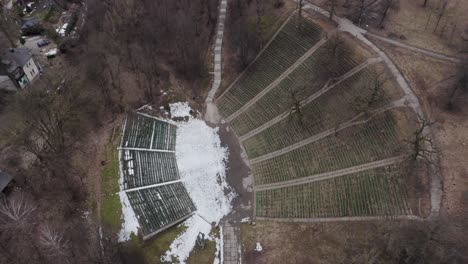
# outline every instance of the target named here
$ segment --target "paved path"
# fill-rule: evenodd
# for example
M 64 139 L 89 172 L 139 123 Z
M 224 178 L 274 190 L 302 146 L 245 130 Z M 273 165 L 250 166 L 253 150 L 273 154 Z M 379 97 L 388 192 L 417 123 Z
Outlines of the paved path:
M 249 108 L 270 91 L 274 88 L 285 78 L 293 71 L 298 67 L 308 58 L 320 47 L 327 41 L 323 38 L 303 55 L 292 65 L 285 71 L 276 79 L 260 92 L 254 97 L 226 119 L 227 122 L 230 122 Z
M 432 51 L 426 49 L 411 45 L 407 44 L 388 38 L 372 33 L 368 32 L 367 31 L 366 35 L 396 46 L 400 47 L 419 53 L 438 59 L 447 61 L 455 63 L 468 63 L 468 60 L 466 60 L 450 56 L 440 53 Z
M 258 185 L 254 186 L 256 191 L 262 191 L 275 189 L 293 186 L 329 179 L 360 172 L 382 167 L 388 166 L 397 163 L 401 162 L 405 159 L 404 155 L 390 158 L 367 163 L 339 170 L 317 174 L 297 179 L 268 184 Z
M 389 57 L 373 43 L 365 37 L 367 31 L 354 25 L 349 19 L 341 18 L 335 15 L 332 19 L 338 23 L 338 30 L 350 33 L 365 44 L 371 48 L 382 58 L 406 96 L 408 105 L 414 110 L 417 115 L 425 117 L 418 99 L 409 84 Z M 442 184 L 438 168 L 432 163 L 431 168 L 432 173 L 430 173 L 431 177 L 431 212 L 429 218 L 437 217 L 439 215 L 442 195 Z M 329 12 L 319 7 L 309 3 L 304 6 L 304 9 L 309 9 L 314 11 L 327 17 L 329 16 Z M 428 126 L 423 132 L 425 136 L 431 136 L 430 128 Z M 428 145 L 428 149 L 431 150 L 432 146 Z M 437 160 L 438 156 L 433 158 Z
M 313 101 L 320 96 L 331 89 L 339 84 L 348 78 L 359 72 L 370 65 L 374 63 L 380 62 L 382 60 L 379 58 L 372 58 L 354 68 L 342 76 L 335 82 L 330 85 L 328 81 L 322 89 L 308 97 L 301 103 L 301 107 Z M 244 141 L 253 136 L 265 130 L 289 116 L 289 111 L 290 110 L 286 111 L 262 125 L 250 131 L 244 135 L 239 138 L 240 141 Z
M 221 83 L 222 73 L 222 48 L 224 33 L 226 15 L 227 9 L 227 0 L 222 0 L 220 3 L 217 30 L 214 48 L 214 79 L 212 85 L 205 102 L 207 107 L 206 109 L 205 118 L 207 121 L 215 124 L 219 123 L 221 118 L 219 114 L 216 106 L 213 102 L 213 99 L 219 88 Z
M 241 263 L 241 256 L 240 251 L 241 253 L 240 236 L 240 229 L 238 225 L 234 226 L 228 223 L 225 223 L 222 229 L 223 235 L 223 260 L 222 258 L 224 264 L 236 264 Z

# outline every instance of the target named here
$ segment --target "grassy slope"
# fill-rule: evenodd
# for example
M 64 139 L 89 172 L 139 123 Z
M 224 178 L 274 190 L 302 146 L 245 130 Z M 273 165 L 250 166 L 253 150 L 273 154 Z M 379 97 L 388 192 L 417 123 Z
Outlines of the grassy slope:
M 122 207 L 118 193 L 119 191 L 119 164 L 117 147 L 120 139 L 119 135 L 113 137 L 113 141 L 109 143 L 106 150 L 107 162 L 102 171 L 102 188 L 103 196 L 101 212 L 102 221 L 105 226 L 111 229 L 112 233 L 118 233 L 121 226 Z
M 179 225 L 171 228 L 159 234 L 155 237 L 147 241 L 143 241 L 137 237 L 133 235 L 131 240 L 124 245 L 126 251 L 143 256 L 146 264 L 152 264 L 163 263 L 160 258 L 169 250 L 172 243 L 186 228 L 184 225 Z M 201 249 L 196 246 L 188 258 L 187 263 L 192 264 L 209 263 L 213 263 L 216 251 L 216 241 L 207 241 L 204 249 Z M 219 239 L 219 228 L 214 228 L 210 233 Z M 178 263 L 177 259 L 173 259 L 171 263 Z

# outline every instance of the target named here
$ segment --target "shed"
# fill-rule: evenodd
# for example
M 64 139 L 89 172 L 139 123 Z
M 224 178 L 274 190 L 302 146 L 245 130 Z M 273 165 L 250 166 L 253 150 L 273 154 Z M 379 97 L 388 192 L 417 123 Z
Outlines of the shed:
M 12 182 L 13 178 L 13 177 L 5 172 L 1 171 L 0 172 L 0 192 L 3 192 L 10 183 Z

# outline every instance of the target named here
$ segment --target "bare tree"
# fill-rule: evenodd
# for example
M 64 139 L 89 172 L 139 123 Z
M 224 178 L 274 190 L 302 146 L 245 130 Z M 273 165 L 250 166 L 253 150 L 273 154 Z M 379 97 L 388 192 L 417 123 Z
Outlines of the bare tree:
M 395 7 L 397 0 L 384 0 L 382 4 L 383 13 L 381 17 L 381 19 L 379 23 L 379 26 L 382 26 L 386 18 L 388 13 L 391 8 Z
M 432 32 L 436 32 L 437 29 L 439 25 L 441 19 L 444 15 L 448 4 L 448 0 L 442 0 L 442 5 L 438 14 L 436 24 L 434 28 L 434 31 Z
M 360 94 L 356 95 L 353 103 L 353 107 L 357 112 L 367 114 L 377 106 L 382 103 L 386 101 L 386 95 L 384 89 L 385 83 L 390 80 L 384 72 L 380 72 L 378 73 L 374 73 L 371 81 L 364 84 L 365 90 Z
M 307 87 L 305 86 L 301 86 L 303 87 L 291 88 L 293 89 L 288 89 L 288 97 L 290 106 L 288 114 L 289 118 L 289 122 L 297 122 L 300 126 L 303 129 L 308 131 L 308 129 L 305 123 L 305 114 L 303 110 L 304 105 L 302 100 L 299 97 L 299 93 Z
M 455 100 L 460 93 L 468 92 L 468 66 L 466 65 L 460 65 L 458 72 L 456 76 L 456 81 L 452 88 L 452 90 L 450 93 L 449 97 L 448 106 L 447 104 L 449 110 L 453 110 L 454 108 Z
M 330 37 L 324 46 L 325 51 L 324 56 L 324 66 L 327 67 L 328 71 L 330 75 L 330 78 L 334 79 L 338 78 L 342 74 L 343 74 L 341 66 L 343 58 L 349 56 L 350 53 L 352 53 L 352 49 L 342 37 L 337 33 Z
M 52 229 L 49 225 L 45 224 L 40 227 L 39 232 L 40 233 L 39 238 L 39 244 L 45 249 L 48 256 L 52 258 L 63 258 L 66 263 L 71 263 L 68 259 L 69 255 L 68 250 L 68 241 L 64 239 L 64 235 Z
M 8 229 L 21 227 L 27 225 L 32 214 L 36 210 L 36 206 L 31 200 L 26 197 L 24 193 L 20 192 L 11 195 L 9 199 L 4 198 L 0 205 L 0 225 L 4 228 L 8 228 Z
M 418 122 L 419 126 L 413 134 L 413 139 L 405 140 L 409 147 L 409 153 L 408 160 L 414 163 L 417 159 L 421 159 L 426 162 L 430 164 L 434 164 L 433 155 L 437 154 L 435 147 L 432 140 L 427 132 L 427 128 L 431 126 L 434 122 L 430 122 L 424 117 L 418 114 Z
M 329 20 L 333 20 L 333 16 L 334 16 L 336 12 L 335 10 L 337 6 L 338 2 L 338 0 L 327 0 L 327 2 L 330 7 L 329 16 Z

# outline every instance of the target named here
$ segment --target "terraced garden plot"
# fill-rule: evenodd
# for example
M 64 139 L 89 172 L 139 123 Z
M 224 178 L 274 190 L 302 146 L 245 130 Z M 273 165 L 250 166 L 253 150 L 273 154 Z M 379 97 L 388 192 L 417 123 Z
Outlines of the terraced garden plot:
M 169 225 L 182 218 L 187 216 L 196 210 L 196 209 L 185 188 L 181 182 L 134 191 L 127 192 L 128 198 L 145 236 L 149 235 L 168 225 Z
M 403 170 L 396 165 L 372 170 L 311 183 L 277 189 L 256 192 L 256 215 L 262 217 L 285 218 L 311 218 L 336 217 L 403 215 L 409 215 L 411 212 L 408 201 L 408 194 L 405 186 Z
M 163 121 L 162 121 L 136 113 L 130 113 L 127 117 L 123 138 L 123 143 L 121 147 L 140 148 L 148 149 L 175 150 L 176 136 L 176 126 Z
M 254 158 L 286 147 L 324 131 L 331 129 L 335 129 L 339 125 L 350 120 L 360 114 L 360 110 L 356 109 L 355 105 L 355 101 L 358 96 L 365 97 L 370 96 L 372 91 L 367 86 L 373 82 L 372 72 L 368 70 L 364 70 L 347 79 L 302 108 L 303 118 L 301 123 L 298 117 L 293 114 L 256 135 L 244 141 L 245 146 L 250 158 Z M 390 103 L 389 98 L 386 98 L 374 104 L 369 110 L 374 110 Z M 365 119 L 364 115 L 360 119 Z
M 297 15 L 294 15 L 287 23 L 264 51 L 257 59 L 246 71 L 240 79 L 223 95 L 219 99 L 217 103 L 220 113 L 225 117 L 229 116 L 255 96 L 277 78 L 311 48 L 321 39 L 322 31 L 320 27 L 305 18 L 299 31 L 298 26 L 298 22 Z
M 325 61 L 328 56 L 327 53 L 329 52 L 326 47 L 322 46 L 308 58 L 286 78 L 283 80 L 274 88 L 253 105 L 244 112 L 231 121 L 231 124 L 238 135 L 241 136 L 258 127 L 286 111 L 291 107 L 291 91 L 298 91 L 296 98 L 303 100 L 322 89 L 332 74 Z M 355 60 L 347 57 L 343 57 L 338 72 L 335 68 L 333 73 L 341 76 L 355 67 L 364 60 Z
M 337 136 L 333 135 L 328 136 L 322 139 L 286 153 L 266 160 L 255 162 L 255 160 L 251 160 L 253 174 L 255 178 L 255 185 L 279 182 L 314 175 L 320 173 L 338 170 L 374 161 L 401 155 L 405 145 L 401 139 L 408 137 L 399 132 L 398 128 L 391 112 L 385 112 L 375 117 L 367 123 L 342 130 Z M 255 148 L 246 146 L 248 152 L 249 157 L 256 157 Z
M 124 189 L 128 189 L 161 183 L 163 182 L 172 181 L 180 179 L 176 159 L 175 153 L 147 151 L 122 150 L 121 160 L 123 167 L 123 179 Z

